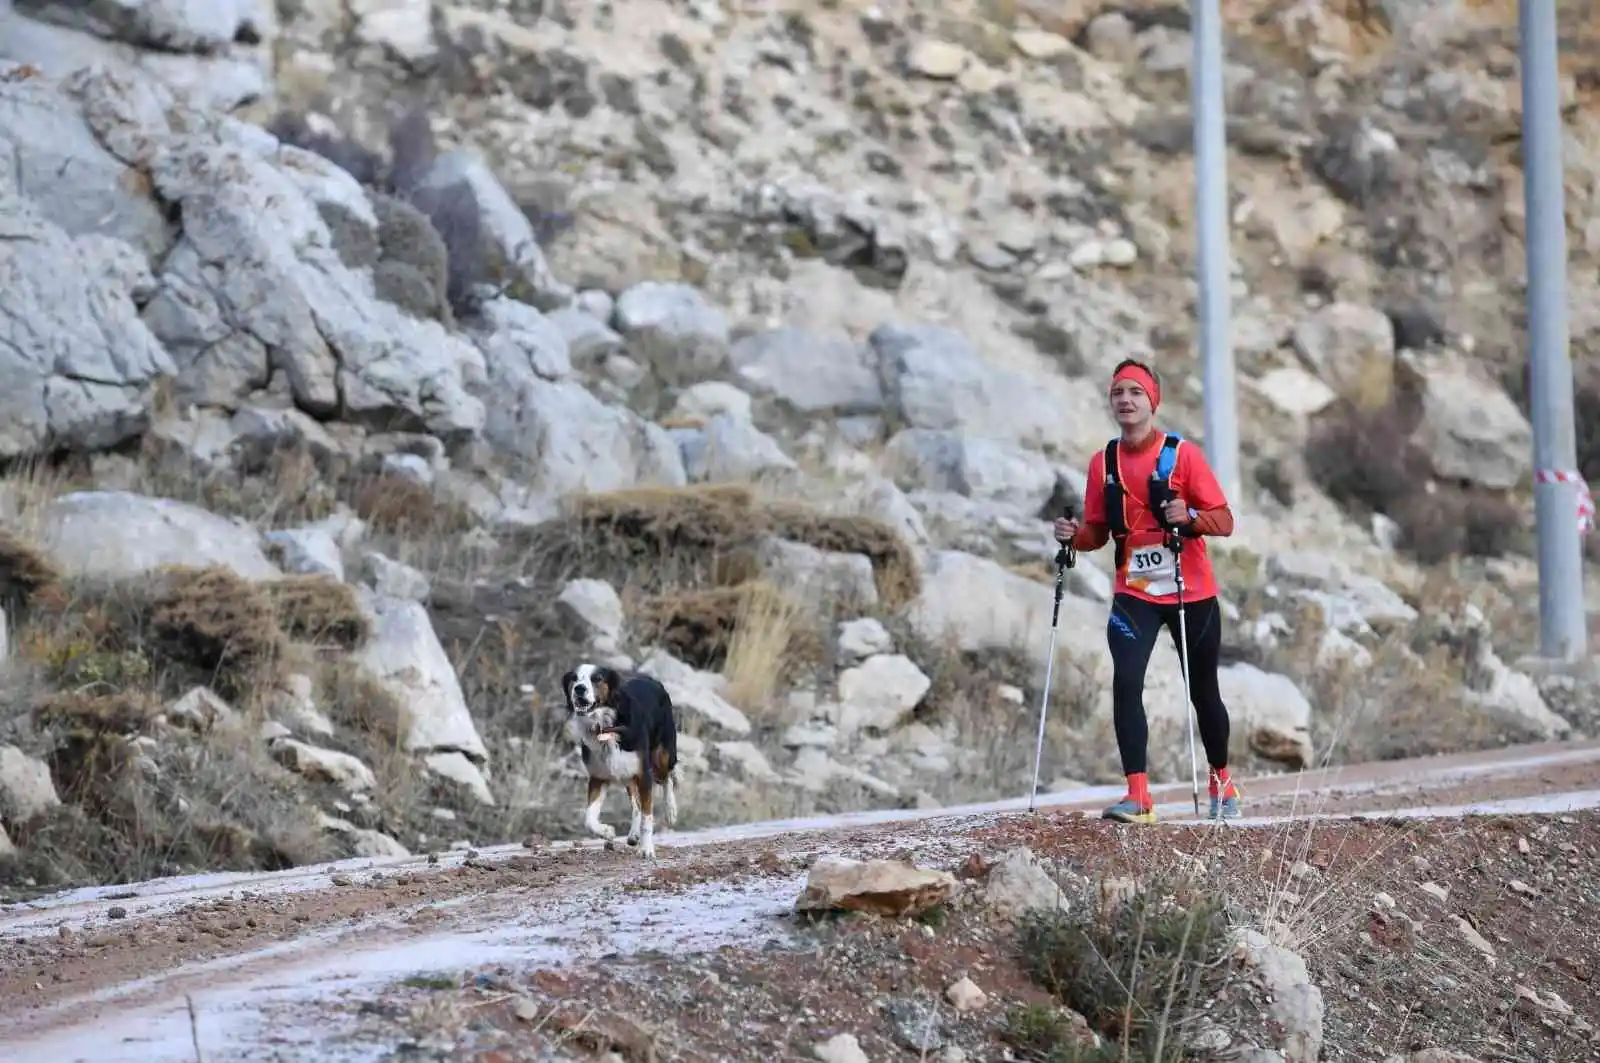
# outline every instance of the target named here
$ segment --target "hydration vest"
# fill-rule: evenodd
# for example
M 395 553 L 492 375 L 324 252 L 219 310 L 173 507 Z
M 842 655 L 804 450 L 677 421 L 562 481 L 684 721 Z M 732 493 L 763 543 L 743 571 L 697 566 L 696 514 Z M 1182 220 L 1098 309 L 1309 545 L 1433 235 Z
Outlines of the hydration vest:
M 1130 533 L 1125 506 L 1127 500 L 1118 465 L 1119 438 L 1113 438 L 1107 445 L 1104 454 L 1104 494 L 1107 519 L 1115 546 L 1115 565 L 1120 570 L 1126 562 L 1126 541 Z M 1170 432 L 1165 435 L 1154 471 L 1148 483 L 1148 508 L 1163 529 L 1169 530 L 1173 528 L 1164 515 L 1164 505 L 1176 496 L 1170 482 L 1182 437 Z

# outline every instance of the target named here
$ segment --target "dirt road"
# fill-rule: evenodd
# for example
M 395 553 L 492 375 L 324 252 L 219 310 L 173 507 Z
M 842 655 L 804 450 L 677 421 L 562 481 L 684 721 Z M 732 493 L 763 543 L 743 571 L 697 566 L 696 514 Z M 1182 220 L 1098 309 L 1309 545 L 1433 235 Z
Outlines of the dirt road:
M 421 974 L 506 964 L 568 971 L 617 953 L 681 954 L 783 941 L 790 931 L 778 916 L 790 909 L 811 859 L 825 850 L 856 856 L 909 854 L 951 862 L 984 845 L 983 835 L 1029 819 L 1025 800 L 934 811 L 874 813 L 658 836 L 659 860 L 648 866 L 629 851 L 608 852 L 588 843 L 450 853 L 437 859 L 359 860 L 271 874 L 203 876 L 68 894 L 0 910 L 0 1058 L 19 1063 L 195 1060 L 217 1061 L 298 1059 L 315 1042 L 322 1062 L 386 1058 L 386 1052 L 332 1017 L 328 1002 L 380 990 Z M 1300 830 L 1301 820 L 1368 815 L 1403 818 L 1572 811 L 1600 807 L 1600 742 L 1541 746 L 1260 778 L 1244 782 L 1250 818 L 1240 826 Z M 1096 811 L 1120 790 L 1096 788 L 1043 796 L 1037 805 L 1053 822 Z M 1188 785 L 1157 789 L 1162 829 L 1195 832 Z

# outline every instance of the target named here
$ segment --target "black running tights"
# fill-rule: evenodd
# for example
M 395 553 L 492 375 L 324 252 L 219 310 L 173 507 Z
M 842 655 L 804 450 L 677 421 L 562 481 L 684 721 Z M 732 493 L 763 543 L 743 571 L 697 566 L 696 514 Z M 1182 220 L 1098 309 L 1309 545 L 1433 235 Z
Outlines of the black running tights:
M 1114 597 L 1107 627 L 1107 639 L 1114 667 L 1113 690 L 1114 725 L 1125 775 L 1147 771 L 1148 725 L 1143 700 L 1146 671 L 1161 628 L 1169 630 L 1175 648 L 1179 648 L 1179 620 L 1177 604 L 1160 605 L 1121 593 Z M 1219 689 L 1218 673 L 1221 638 L 1221 614 L 1217 597 L 1185 603 L 1184 609 L 1190 667 L 1190 693 L 1208 763 L 1213 768 L 1227 767 L 1230 732 L 1229 717 Z

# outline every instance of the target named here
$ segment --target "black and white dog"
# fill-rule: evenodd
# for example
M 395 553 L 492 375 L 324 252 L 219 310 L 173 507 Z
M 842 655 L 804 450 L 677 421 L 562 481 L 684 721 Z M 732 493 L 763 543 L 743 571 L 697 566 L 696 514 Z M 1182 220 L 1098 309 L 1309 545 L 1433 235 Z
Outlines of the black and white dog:
M 627 843 L 638 846 L 642 857 L 654 858 L 654 787 L 664 787 L 664 819 L 669 826 L 676 822 L 677 812 L 674 773 L 677 763 L 677 737 L 674 705 L 662 683 L 647 675 L 632 675 L 624 679 L 613 669 L 586 663 L 566 673 L 561 680 L 568 710 L 567 732 L 578 743 L 588 779 L 585 825 L 591 834 L 611 842 L 616 831 L 600 819 L 607 784 L 625 784 L 633 813 Z

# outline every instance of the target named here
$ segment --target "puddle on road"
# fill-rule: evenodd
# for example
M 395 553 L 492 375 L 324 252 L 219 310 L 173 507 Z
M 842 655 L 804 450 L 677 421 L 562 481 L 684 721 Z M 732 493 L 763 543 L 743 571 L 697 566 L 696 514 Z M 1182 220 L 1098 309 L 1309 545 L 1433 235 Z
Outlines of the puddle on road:
M 410 977 L 438 975 L 456 978 L 485 968 L 505 967 L 520 981 L 537 969 L 578 966 L 610 955 L 687 954 L 733 945 L 754 949 L 794 942 L 792 927 L 784 920 L 806 879 L 801 875 L 735 884 L 708 883 L 677 893 L 605 891 L 539 905 L 492 928 L 427 935 L 363 950 L 357 938 L 336 954 L 283 960 L 261 974 L 250 971 L 259 954 L 208 980 L 209 987 L 193 992 L 201 1054 L 208 1063 L 318 1059 L 318 1063 L 366 1063 L 390 1057 L 393 1035 L 377 1043 L 361 1033 L 359 1006 Z M 175 987 L 159 1004 L 134 1007 L 108 1018 L 97 1018 L 94 1005 L 69 1005 L 84 1016 L 85 1026 L 8 1046 L 7 1061 L 27 1063 L 192 1063 L 196 1054 L 183 992 Z M 130 992 L 160 986 L 149 981 L 99 998 L 96 1002 L 111 1007 Z M 194 967 L 171 975 L 195 974 Z

